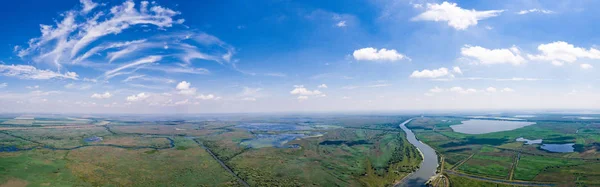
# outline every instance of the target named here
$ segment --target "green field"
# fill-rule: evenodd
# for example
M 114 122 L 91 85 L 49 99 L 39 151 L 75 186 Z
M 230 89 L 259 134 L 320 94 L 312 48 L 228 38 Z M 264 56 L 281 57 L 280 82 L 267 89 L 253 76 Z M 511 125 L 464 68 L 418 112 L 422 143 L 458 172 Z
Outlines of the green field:
M 117 119 L 43 118 L 17 120 L 7 119 L 0 126 L 0 146 L 4 152 L 0 152 L 0 185 L 15 186 L 240 186 L 237 176 L 252 186 L 389 186 L 418 168 L 421 159 L 417 150 L 405 139 L 404 134 L 396 125 L 408 118 L 395 116 L 348 116 L 343 118 L 333 117 L 322 117 L 299 121 L 277 118 L 264 118 L 224 121 L 121 121 Z M 201 145 L 211 150 L 234 174 L 227 172 Z M 247 129 L 242 125 L 256 122 L 267 124 L 265 129 L 259 124 L 256 129 Z M 247 147 L 250 139 L 263 143 L 258 147 Z M 299 138 L 286 139 L 290 133 Z

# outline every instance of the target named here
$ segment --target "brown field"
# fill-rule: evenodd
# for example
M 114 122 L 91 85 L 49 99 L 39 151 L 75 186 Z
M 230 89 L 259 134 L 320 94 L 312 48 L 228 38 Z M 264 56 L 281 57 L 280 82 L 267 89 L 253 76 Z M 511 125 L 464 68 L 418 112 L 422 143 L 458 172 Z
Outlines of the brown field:
M 0 187 L 26 187 L 29 183 L 27 181 L 19 179 L 13 179 L 15 178 L 11 179 L 10 179 L 6 182 L 2 184 L 0 184 Z

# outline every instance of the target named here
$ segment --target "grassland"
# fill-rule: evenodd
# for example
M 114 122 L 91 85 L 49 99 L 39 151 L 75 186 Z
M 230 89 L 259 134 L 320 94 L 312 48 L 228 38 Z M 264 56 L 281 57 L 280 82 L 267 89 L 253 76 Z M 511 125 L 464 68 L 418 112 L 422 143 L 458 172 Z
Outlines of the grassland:
M 230 121 L 143 121 L 96 118 L 84 119 L 80 117 L 66 118 L 37 118 L 29 117 L 0 119 L 0 166 L 0 185 L 19 186 L 240 186 L 235 176 L 239 176 L 252 186 L 389 186 L 417 168 L 421 159 L 416 149 L 407 142 L 397 124 L 407 118 L 392 116 L 347 116 L 337 117 L 321 116 L 316 118 L 307 117 L 289 118 L 268 117 L 238 119 Z M 287 147 L 272 147 L 252 148 L 245 146 L 243 142 L 263 136 L 276 136 L 283 134 L 299 134 L 303 137 L 280 142 Z M 238 126 L 249 122 L 280 123 L 284 126 L 296 126 L 302 128 L 281 130 L 248 130 Z M 198 143 L 202 144 L 212 151 L 216 157 L 234 171 L 234 175 L 228 172 L 205 150 Z
M 445 159 L 445 168 L 459 172 L 494 179 L 509 180 L 512 176 L 514 180 L 548 182 L 562 186 L 597 186 L 600 174 L 596 172 L 600 165 L 600 156 L 597 152 L 600 138 L 596 132 L 600 132 L 600 127 L 596 121 L 567 120 L 554 116 L 542 116 L 535 119 L 529 119 L 537 124 L 508 131 L 495 132 L 483 134 L 465 134 L 453 131 L 450 127 L 468 118 L 460 117 L 442 117 L 418 118 L 408 125 L 416 134 L 418 138 L 436 149 Z M 543 139 L 543 142 L 552 144 L 575 143 L 575 152 L 569 153 L 554 153 L 542 150 L 539 144 L 528 145 L 514 140 L 520 137 L 531 139 Z M 450 176 L 452 186 L 493 186 L 497 184 L 480 184 L 481 181 L 477 181 L 456 176 Z

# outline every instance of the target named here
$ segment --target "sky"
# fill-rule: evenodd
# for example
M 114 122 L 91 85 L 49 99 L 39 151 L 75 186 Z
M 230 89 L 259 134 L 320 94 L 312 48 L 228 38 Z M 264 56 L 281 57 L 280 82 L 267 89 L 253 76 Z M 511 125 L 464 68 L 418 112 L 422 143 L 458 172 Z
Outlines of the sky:
M 0 80 L 0 113 L 163 113 L 167 114 L 192 113 L 305 112 L 463 110 L 524 110 L 569 109 L 597 110 L 600 105 L 599 73 L 600 49 L 598 1 L 539 0 L 473 1 L 394 0 L 299 1 L 285 0 L 245 1 L 223 0 L 188 1 L 74 0 L 40 1 L 6 1 L 0 8 Z

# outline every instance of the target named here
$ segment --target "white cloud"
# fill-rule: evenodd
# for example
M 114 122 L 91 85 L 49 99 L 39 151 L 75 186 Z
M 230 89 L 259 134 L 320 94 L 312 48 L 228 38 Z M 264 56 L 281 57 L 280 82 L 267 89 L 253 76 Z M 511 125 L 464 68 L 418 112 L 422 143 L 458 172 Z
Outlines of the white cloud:
M 130 76 L 123 80 L 121 81 L 124 82 L 132 82 L 137 80 L 144 81 L 162 83 L 168 83 L 168 84 L 176 82 L 174 81 L 176 80 L 166 78 L 156 77 L 152 77 L 144 75 L 132 75 L 134 76 Z
M 96 93 L 92 94 L 91 97 L 91 98 L 100 99 L 104 99 L 111 98 L 112 96 L 112 94 L 108 92 L 106 92 L 102 94 Z
M 140 6 L 136 7 L 134 1 L 130 0 L 104 11 L 100 10 L 92 12 L 99 5 L 89 0 L 82 0 L 82 10 L 78 11 L 74 10 L 68 11 L 62 14 L 64 18 L 55 25 L 41 25 L 41 36 L 30 40 L 28 48 L 21 48 L 18 52 L 18 56 L 23 57 L 32 56 L 34 61 L 39 62 L 49 62 L 54 64 L 60 69 L 61 63 L 68 62 L 77 62 L 77 57 L 83 49 L 90 49 L 88 52 L 96 50 L 99 51 L 103 48 L 87 47 L 104 36 L 111 35 L 117 35 L 130 28 L 141 25 L 151 25 L 163 29 L 167 27 L 172 27 L 173 24 L 181 24 L 183 19 L 176 20 L 173 18 L 181 13 L 165 8 L 154 3 L 142 2 Z M 94 53 L 87 53 L 87 56 Z
M 478 91 L 475 89 L 471 88 L 465 89 L 461 87 L 453 87 L 449 89 L 449 91 L 457 93 L 464 94 L 476 93 Z
M 27 89 L 39 89 L 39 85 L 34 85 L 36 86 L 26 86 Z
M 4 88 L 8 86 L 8 83 L 0 83 L 0 88 Z
M 119 72 L 125 69 L 126 69 L 142 65 L 152 63 L 154 63 L 161 60 L 163 58 L 160 56 L 149 56 L 137 60 L 133 62 L 127 64 L 106 72 L 104 74 L 107 78 L 111 78 L 115 76 L 119 75 Z
M 49 70 L 45 70 L 37 69 L 36 67 L 28 65 L 8 65 L 0 64 L 0 73 L 4 76 L 16 77 L 22 79 L 31 79 L 40 80 L 56 78 L 60 78 L 78 80 L 78 75 L 74 72 L 67 72 L 63 74 Z
M 186 100 L 182 100 L 174 103 L 176 105 L 184 105 L 189 103 L 189 99 L 184 99 Z
M 177 84 L 176 88 L 179 92 L 177 93 L 184 95 L 194 95 L 196 92 L 196 88 L 192 88 L 190 83 L 186 81 L 181 81 L 181 82 Z
M 256 101 L 257 99 L 253 97 L 246 97 L 241 100 L 245 101 Z
M 308 98 L 308 96 L 306 96 L 300 95 L 302 96 L 298 96 L 297 99 L 300 100 L 307 100 Z
M 97 3 L 93 2 L 90 0 L 80 0 L 80 2 L 82 5 L 82 11 L 83 13 L 87 13 L 91 11 L 93 9 L 98 5 Z
M 295 87 L 291 92 L 290 90 L 290 94 L 295 95 L 321 95 L 322 93 L 322 92 L 318 90 L 314 90 L 312 91 L 305 88 L 301 85 L 297 85 L 299 86 L 295 86 Z
M 526 10 L 522 10 L 518 12 L 517 13 L 517 14 L 522 15 L 528 14 L 531 13 L 536 13 L 551 14 L 556 12 L 550 10 L 540 9 L 535 8 L 533 9 Z
M 127 97 L 126 100 L 130 102 L 134 102 L 143 100 L 147 99 L 150 95 L 143 92 L 141 93 L 140 93 L 136 95 L 132 95 Z
M 190 89 L 191 84 L 189 82 L 185 81 L 181 81 L 181 82 L 177 84 L 176 89 L 181 90 L 185 90 Z
M 378 84 L 368 85 L 367 87 L 371 88 L 386 87 L 393 85 L 391 84 L 385 83 L 382 83 Z
M 600 59 L 600 50 L 593 48 L 587 49 L 579 47 L 576 47 L 573 45 L 563 41 L 551 42 L 553 43 L 543 44 L 539 45 L 537 48 L 540 54 L 534 55 L 529 54 L 528 58 L 532 60 L 547 61 L 551 62 L 554 65 L 560 66 L 566 62 L 571 63 L 576 62 L 580 58 L 596 59 Z
M 446 76 L 451 75 L 448 70 L 447 68 L 442 67 L 442 68 L 431 70 L 425 69 L 421 71 L 413 71 L 413 73 L 409 76 L 412 78 L 435 78 L 442 77 Z
M 579 66 L 583 69 L 591 69 L 594 67 L 592 65 L 588 64 L 582 64 Z
M 404 55 L 399 53 L 395 50 L 393 49 L 389 50 L 384 48 L 377 50 L 376 48 L 368 47 L 366 48 L 358 49 L 353 52 L 353 56 L 355 60 L 359 60 L 359 61 L 363 60 L 368 61 L 397 61 L 405 58 L 409 59 Z
M 429 90 L 429 92 L 436 93 L 440 93 L 444 91 L 444 90 L 436 86 L 436 87 L 433 88 Z
M 85 90 L 89 89 L 93 86 L 89 84 L 80 84 L 68 83 L 70 84 L 66 84 L 64 87 L 68 89 L 72 89 Z
M 497 90 L 497 89 L 493 87 L 489 87 L 485 90 L 488 92 L 496 92 Z
M 212 94 L 204 95 L 200 94 L 202 95 L 199 95 L 195 98 L 199 99 L 204 100 L 218 100 L 221 98 L 219 97 L 218 97 Z
M 346 26 L 346 21 L 340 21 L 335 25 L 338 27 L 346 27 L 347 25 Z
M 322 84 L 317 87 L 319 88 L 327 88 L 329 87 L 325 84 Z
M 526 61 L 520 54 L 520 50 L 515 46 L 508 49 L 488 49 L 478 46 L 472 46 L 466 45 L 461 48 L 461 54 L 465 57 L 469 57 L 477 60 L 477 63 L 484 64 L 504 64 L 506 63 L 515 65 L 519 65 L 525 63 Z
M 459 68 L 461 67 L 456 66 L 454 67 L 453 68 L 453 72 L 459 74 L 463 74 L 461 69 Z
M 457 30 L 464 30 L 471 26 L 477 25 L 479 20 L 481 20 L 497 16 L 505 10 L 489 10 L 485 11 L 469 10 L 458 7 L 456 3 L 443 2 L 442 4 L 432 4 L 428 3 L 426 11 L 417 16 L 411 19 L 414 21 L 430 21 L 441 22 L 439 21 L 447 22 L 449 26 L 450 26 Z
M 515 92 L 515 90 L 511 88 L 504 88 L 500 91 L 505 92 Z

